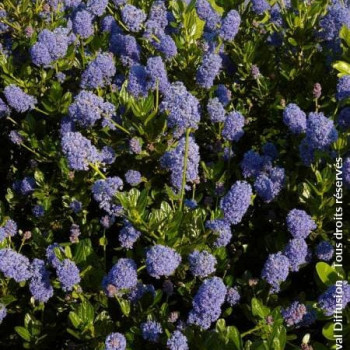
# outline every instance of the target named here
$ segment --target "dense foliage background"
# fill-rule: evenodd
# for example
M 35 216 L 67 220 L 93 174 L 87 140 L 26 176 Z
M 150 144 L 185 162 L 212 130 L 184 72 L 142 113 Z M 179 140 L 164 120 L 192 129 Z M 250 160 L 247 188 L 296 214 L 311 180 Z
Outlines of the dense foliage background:
M 236 349 L 316 349 L 335 349 L 332 324 L 334 310 L 333 285 L 338 280 L 349 281 L 349 210 L 350 160 L 349 155 L 350 93 L 350 4 L 341 0 L 278 1 L 202 0 L 185 1 L 115 0 L 5 0 L 0 3 L 0 156 L 1 198 L 0 221 L 0 344 L 2 349 Z M 336 164 L 342 156 L 343 216 L 342 267 L 335 268 L 335 202 Z M 349 344 L 350 286 L 345 282 L 343 303 L 344 341 Z

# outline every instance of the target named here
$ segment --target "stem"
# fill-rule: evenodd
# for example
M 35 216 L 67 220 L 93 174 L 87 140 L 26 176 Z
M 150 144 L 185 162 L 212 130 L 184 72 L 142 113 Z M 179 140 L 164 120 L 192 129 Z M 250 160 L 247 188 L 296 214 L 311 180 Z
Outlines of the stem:
M 21 244 L 18 250 L 18 253 L 20 253 L 25 241 L 25 239 L 23 236 L 21 243 Z
M 42 157 L 40 154 L 33 150 L 29 147 L 23 143 L 19 144 L 29 151 L 38 157 Z
M 258 330 L 264 327 L 264 325 L 260 325 L 258 326 L 257 326 L 250 330 L 241 334 L 241 336 L 242 338 L 248 335 L 253 333 Z
M 110 118 L 110 120 L 112 123 L 113 124 L 118 128 L 129 135 L 130 135 L 130 132 L 123 127 L 119 124 L 114 121 L 114 120 Z
M 106 179 L 106 177 L 95 164 L 91 163 L 89 163 L 90 167 L 98 173 L 103 179 Z
M 107 267 L 106 252 L 106 231 L 104 228 L 103 233 L 103 237 L 104 241 L 103 245 L 104 257 L 104 266 L 106 271 Z
M 45 115 L 49 116 L 50 115 L 46 112 L 37 107 L 34 108 L 34 109 L 39 112 Z
M 19 125 L 18 124 L 14 119 L 9 116 L 5 117 L 15 125 Z
M 185 193 L 186 179 L 188 158 L 189 142 L 190 129 L 189 127 L 186 131 L 185 148 L 184 161 L 184 165 L 182 179 L 181 197 L 180 202 L 180 210 L 184 209 L 183 208 L 183 201 Z

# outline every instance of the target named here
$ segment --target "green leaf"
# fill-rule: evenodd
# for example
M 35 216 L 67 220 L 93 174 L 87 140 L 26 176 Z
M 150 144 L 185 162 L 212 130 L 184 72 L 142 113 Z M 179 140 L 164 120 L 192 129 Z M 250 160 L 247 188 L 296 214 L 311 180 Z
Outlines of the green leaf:
M 16 328 L 15 326 L 15 331 L 25 340 L 29 342 L 30 342 L 31 338 L 31 336 L 29 332 L 26 328 L 18 326 Z
M 77 311 L 77 314 L 84 324 L 92 324 L 94 320 L 94 309 L 90 302 L 86 300 L 83 300 L 82 304 L 79 307 Z
M 93 254 L 93 250 L 92 246 L 91 241 L 88 237 L 87 239 L 84 239 L 80 240 L 76 247 L 76 249 L 74 257 L 74 261 L 78 264 L 84 263 L 87 262 L 88 258 Z
M 130 304 L 131 303 L 126 300 L 121 299 L 117 298 L 118 301 L 122 312 L 127 318 L 129 316 L 131 309 Z
M 229 340 L 234 346 L 232 350 L 239 350 L 243 348 L 242 340 L 239 332 L 237 328 L 233 326 L 229 326 L 228 328 L 227 326 L 227 335 Z
M 324 262 L 320 262 L 316 264 L 316 270 L 318 275 L 320 279 L 325 285 L 330 286 L 336 283 L 339 278 L 337 271 L 332 267 L 326 263 Z
M 333 68 L 334 68 L 340 72 L 341 73 L 337 76 L 348 75 L 350 74 L 350 64 L 346 62 L 342 61 L 335 61 L 337 62 L 333 64 Z
M 323 327 L 322 332 L 323 336 L 327 339 L 334 341 L 334 326 L 333 322 L 329 322 Z
M 82 321 L 79 317 L 75 312 L 71 311 L 69 314 L 69 318 L 72 324 L 75 328 L 78 328 L 79 326 L 82 322 Z
M 252 310 L 253 315 L 264 319 L 264 318 L 268 316 L 270 312 L 270 310 L 268 307 L 264 306 L 260 300 L 256 298 L 252 298 L 251 304 Z
M 346 43 L 349 48 L 350 46 L 350 29 L 346 26 L 344 25 L 340 31 L 339 35 L 341 39 L 343 39 Z

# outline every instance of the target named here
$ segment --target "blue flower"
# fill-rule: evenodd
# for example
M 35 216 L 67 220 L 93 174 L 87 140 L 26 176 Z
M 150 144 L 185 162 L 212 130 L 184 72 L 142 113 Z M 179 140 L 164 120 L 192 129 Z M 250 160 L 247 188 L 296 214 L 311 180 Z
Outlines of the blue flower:
M 179 330 L 175 330 L 170 337 L 167 342 L 167 348 L 170 350 L 187 350 L 189 349 L 187 339 Z
M 81 133 L 77 132 L 68 132 L 63 135 L 61 140 L 62 152 L 66 155 L 68 162 L 70 168 L 74 170 L 89 170 L 89 163 L 95 163 L 101 160 L 99 153 L 95 146 L 92 145 L 90 140 L 84 137 Z
M 16 111 L 20 113 L 26 112 L 26 111 L 34 109 L 36 102 L 37 104 L 37 99 L 34 97 L 27 94 L 20 89 L 22 88 L 16 87 L 18 86 L 12 84 L 5 87 L 4 92 L 5 97 L 9 106 L 13 108 Z
M 45 266 L 45 261 L 38 259 L 34 259 L 31 265 L 31 269 L 32 275 L 29 286 L 30 291 L 35 300 L 46 303 L 53 295 L 53 288 L 50 283 L 50 274 L 47 270 Z
M 215 321 L 220 317 L 221 311 L 221 307 L 225 300 L 226 292 L 226 288 L 221 278 L 215 277 L 208 279 L 206 279 L 200 287 L 193 300 L 192 304 L 193 308 L 190 312 L 188 318 L 188 323 L 197 325 L 204 329 L 208 329 L 211 325 L 211 323 Z
M 190 266 L 190 270 L 193 275 L 195 276 L 202 277 L 206 277 L 211 274 L 215 272 L 215 266 L 217 262 L 216 258 L 208 252 L 204 250 L 204 251 L 199 252 L 197 249 L 190 254 L 188 258 Z
M 224 127 L 222 131 L 222 135 L 224 139 L 237 142 L 242 137 L 244 133 L 243 129 L 245 122 L 245 120 L 241 113 L 237 112 L 233 112 L 229 113 L 225 120 Z
M 125 66 L 132 66 L 140 62 L 141 49 L 134 36 L 128 35 L 123 35 L 117 32 L 112 34 L 110 37 L 110 51 L 114 53 L 120 57 L 121 63 Z
M 81 91 L 75 98 L 73 103 L 69 107 L 69 115 L 72 120 L 75 121 L 83 127 L 89 127 L 94 125 L 96 121 L 102 118 L 106 118 L 110 119 L 115 113 L 115 106 L 108 102 L 104 102 L 102 98 L 88 91 Z
M 216 97 L 214 98 L 209 100 L 207 107 L 207 109 L 209 116 L 210 120 L 214 123 L 220 122 L 224 122 L 225 120 L 226 112 L 224 107 L 219 100 L 220 99 Z
M 305 263 L 306 263 L 306 258 L 308 254 L 308 248 L 306 243 L 304 239 L 299 238 L 295 238 L 291 240 L 290 240 L 283 253 L 288 259 L 289 261 L 291 271 L 298 271 L 301 265 Z
M 157 342 L 159 338 L 160 334 L 164 333 L 160 324 L 160 323 L 153 321 L 148 321 L 146 322 L 141 324 L 141 330 L 143 339 L 153 342 Z
M 93 14 L 94 15 L 98 16 L 102 16 L 104 13 L 106 9 L 108 4 L 108 0 L 88 0 L 86 6 L 87 10 Z
M 248 209 L 250 205 L 252 194 L 252 190 L 251 185 L 244 181 L 237 181 L 221 201 L 220 203 L 220 207 L 224 213 L 225 219 L 228 223 L 232 224 L 236 224 L 240 223 L 243 217 Z
M 32 212 L 34 216 L 38 218 L 44 216 L 45 212 L 44 207 L 40 205 L 36 205 L 32 208 Z
M 331 243 L 327 241 L 321 241 L 316 247 L 316 254 L 318 259 L 326 261 L 330 261 L 332 258 L 334 253 L 334 249 Z
M 231 10 L 222 21 L 220 30 L 219 35 L 223 40 L 230 41 L 234 40 L 235 36 L 237 35 L 241 22 L 241 18 L 239 14 L 236 10 Z
M 232 95 L 230 90 L 226 88 L 226 86 L 222 84 L 219 84 L 216 91 L 216 95 L 224 107 L 226 107 L 229 103 L 231 101 Z
M 128 4 L 126 5 L 125 5 L 121 11 L 122 20 L 128 29 L 133 32 L 137 32 L 140 31 L 143 23 L 146 19 L 146 15 L 143 10 L 139 9 L 132 5 Z
M 69 43 L 69 37 L 68 39 L 69 29 L 60 27 L 52 31 L 45 29 L 38 35 L 38 41 L 31 47 L 30 52 L 33 63 L 38 66 L 46 66 L 50 64 L 57 59 L 62 58 L 66 55 Z
M 268 282 L 271 286 L 271 292 L 278 292 L 280 289 L 280 284 L 286 280 L 289 274 L 290 264 L 289 259 L 280 252 L 274 254 L 270 254 L 268 258 L 265 263 L 264 267 L 262 271 L 261 277 Z
M 181 257 L 174 249 L 161 245 L 155 245 L 147 251 L 146 256 L 146 266 L 148 274 L 153 277 L 158 278 L 162 276 L 169 276 L 173 274 L 179 265 L 181 261 Z
M 202 87 L 208 89 L 212 87 L 215 79 L 218 75 L 222 66 L 222 60 L 220 56 L 220 55 L 213 53 L 207 53 L 203 58 L 201 65 L 197 71 L 196 79 L 198 84 Z
M 59 263 L 56 269 L 57 276 L 59 281 L 60 281 L 63 291 L 71 291 L 73 288 L 73 286 L 79 283 L 81 279 L 79 274 L 79 270 L 75 263 L 72 261 L 68 259 L 64 259 L 63 261 Z
M 121 258 L 117 262 L 110 270 L 106 276 L 103 281 L 103 286 L 109 297 L 114 295 L 109 295 L 108 290 L 108 286 L 111 285 L 115 287 L 116 291 L 119 295 L 125 290 L 129 290 L 133 288 L 137 285 L 137 268 L 136 264 L 133 259 Z
M 74 200 L 70 203 L 70 207 L 74 213 L 79 213 L 82 209 L 82 203 L 80 201 Z
M 111 333 L 106 337 L 105 344 L 106 350 L 125 350 L 126 348 L 126 341 L 125 336 L 120 333 Z
M 9 108 L 4 101 L 0 98 L 0 118 L 6 117 L 10 114 L 10 110 Z
M 3 320 L 6 316 L 7 315 L 7 311 L 6 307 L 2 304 L 0 304 L 0 326 L 1 324 L 3 321 Z
M 222 219 L 217 219 L 210 221 L 206 222 L 205 227 L 213 232 L 217 237 L 216 241 L 214 243 L 214 247 L 224 247 L 230 243 L 232 236 L 232 234 L 230 226 L 228 222 Z
M 340 78 L 339 78 L 337 86 L 337 99 L 340 101 L 349 97 L 350 97 L 350 75 L 345 75 Z M 350 12 L 349 10 L 349 14 L 350 16 Z
M 350 286 L 347 281 L 338 281 L 336 285 L 331 286 L 318 298 L 318 302 L 320 307 L 323 311 L 326 316 L 332 316 L 340 308 L 337 299 L 341 305 L 341 309 L 345 309 L 345 308 L 350 301 Z M 338 298 L 341 292 L 342 298 Z
M 304 133 L 306 130 L 306 115 L 296 104 L 292 103 L 291 103 L 286 106 L 286 107 L 283 112 L 283 120 L 284 124 L 288 127 L 293 134 L 297 134 Z
M 135 97 L 143 97 L 147 96 L 148 92 L 147 79 L 147 72 L 145 67 L 141 65 L 135 65 L 133 66 L 132 66 L 129 72 L 128 79 L 128 84 L 127 89 L 129 93 Z
M 170 128 L 175 128 L 175 136 L 181 136 L 187 128 L 197 129 L 199 121 L 200 121 L 199 102 L 193 95 L 188 92 L 186 88 L 182 82 L 175 82 L 170 85 L 160 106 L 160 110 L 168 112 L 168 124 Z
M 141 235 L 141 231 L 136 230 L 130 222 L 126 221 L 124 225 L 119 234 L 118 239 L 122 247 L 128 249 L 132 249 L 134 244 L 138 239 Z
M 317 228 L 317 227 L 313 219 L 303 210 L 293 209 L 288 214 L 286 220 L 288 229 L 291 234 L 294 238 L 302 238 L 304 239 L 308 237 L 311 232 Z
M 123 187 L 123 181 L 118 177 L 109 177 L 109 178 L 98 180 L 93 184 L 92 189 L 93 196 L 95 200 L 99 203 L 100 208 L 106 210 L 108 214 L 113 215 L 113 200 L 118 191 L 120 191 Z
M 284 309 L 281 310 L 281 313 L 287 326 L 292 327 L 290 326 L 295 326 L 301 323 L 303 319 L 307 312 L 307 309 L 305 305 L 295 301 L 288 308 Z
M 6 276 L 4 277 L 13 278 L 17 282 L 22 282 L 28 280 L 31 276 L 30 263 L 28 258 L 20 254 L 9 248 L 0 249 L 0 271 Z
M 161 57 L 157 56 L 156 57 L 152 57 L 148 58 L 147 63 L 146 69 L 148 81 L 148 89 L 155 90 L 158 85 L 158 87 L 160 92 L 164 94 L 165 94 L 167 90 L 169 87 L 169 83 L 167 75 L 167 72 L 163 61 Z
M 172 186 L 179 190 L 180 190 L 182 186 L 183 174 L 184 161 L 185 151 L 185 137 L 182 137 L 179 142 L 176 148 L 172 150 L 165 153 L 160 160 L 160 163 L 163 168 L 170 170 L 171 174 L 171 182 Z M 190 182 L 194 182 L 198 179 L 199 153 L 199 148 L 191 135 L 189 139 L 188 155 L 186 173 L 186 183 Z
M 219 23 L 220 22 L 220 18 L 219 14 L 215 11 L 207 0 L 197 0 L 196 3 L 196 10 L 199 18 L 206 22 L 206 27 L 211 30 L 214 30 Z
M 325 117 L 323 113 L 310 113 L 307 120 L 306 139 L 312 149 L 317 149 L 321 150 L 325 148 L 330 145 L 338 139 L 338 134 L 336 129 L 335 129 L 333 121 Z
M 265 173 L 261 173 L 256 179 L 254 184 L 254 188 L 259 196 L 267 203 L 271 202 L 280 192 L 284 185 L 285 181 L 285 172 L 283 168 L 275 167 L 270 169 Z
M 83 72 L 80 86 L 83 88 L 92 89 L 105 86 L 111 83 L 111 80 L 116 73 L 116 69 L 112 54 L 106 53 L 101 53 L 88 65 L 87 69 Z
M 239 302 L 241 297 L 237 289 L 238 288 L 232 287 L 234 288 L 228 288 L 227 291 L 226 297 L 226 301 L 230 306 L 234 306 L 235 305 Z
M 88 11 L 84 10 L 81 10 L 76 12 L 74 17 L 73 20 L 73 29 L 74 33 L 80 35 L 83 39 L 87 39 L 88 38 L 94 34 L 93 20 L 93 16 Z
M 344 107 L 340 112 L 338 118 L 338 122 L 339 126 L 343 129 L 349 129 L 350 127 L 350 107 Z M 0 113 L 1 115 L 1 111 Z
M 269 3 L 265 0 L 252 0 L 252 8 L 255 13 L 259 15 L 263 14 L 264 12 L 269 10 L 270 8 L 270 7 Z

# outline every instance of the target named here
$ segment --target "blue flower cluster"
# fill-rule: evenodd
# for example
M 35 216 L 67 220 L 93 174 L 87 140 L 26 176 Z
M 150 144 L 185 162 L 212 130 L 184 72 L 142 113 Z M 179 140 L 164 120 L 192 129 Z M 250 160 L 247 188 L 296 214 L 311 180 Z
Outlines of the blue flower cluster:
M 318 259 L 325 261 L 330 261 L 332 258 L 334 254 L 334 249 L 331 243 L 327 241 L 321 241 L 316 247 L 316 255 Z
M 153 342 L 157 342 L 160 336 L 163 332 L 163 330 L 160 324 L 160 323 L 153 321 L 148 321 L 141 324 L 141 330 L 143 338 L 144 339 Z
M 39 33 L 37 42 L 31 47 L 30 52 L 33 63 L 38 66 L 47 66 L 58 59 L 62 58 L 66 55 L 69 43 L 69 37 L 68 39 L 69 29 L 60 27 L 52 31 L 45 29 Z
M 120 205 L 113 204 L 113 200 L 115 196 L 123 187 L 123 181 L 118 177 L 110 177 L 103 180 L 98 180 L 93 184 L 92 188 L 93 198 L 99 203 L 99 207 L 104 210 L 110 215 L 119 215 L 121 210 Z
M 162 157 L 160 161 L 161 166 L 166 169 L 170 170 L 171 174 L 171 183 L 175 189 L 180 190 L 182 186 L 184 168 L 185 160 L 184 162 L 186 147 L 186 138 L 182 137 L 178 143 L 175 149 L 169 151 L 165 153 Z M 192 136 L 190 136 L 188 140 L 188 149 L 186 169 L 186 183 L 193 183 L 197 181 L 198 177 L 198 170 L 200 158 L 199 153 L 199 148 Z
M 79 283 L 81 279 L 79 274 L 80 274 L 79 270 L 75 263 L 72 260 L 68 259 L 64 259 L 63 261 L 59 263 L 56 269 L 57 276 L 59 281 L 60 281 L 63 291 L 71 291 L 75 285 Z
M 297 209 L 292 209 L 288 214 L 286 220 L 288 229 L 291 234 L 294 238 L 300 238 L 304 239 L 308 237 L 311 232 L 317 228 L 316 224 L 314 221 L 305 211 Z
M 169 350 L 187 350 L 189 349 L 187 340 L 186 336 L 182 334 L 179 330 L 175 330 L 170 337 L 167 342 L 167 346 Z
M 126 221 L 123 227 L 120 232 L 118 237 L 120 244 L 123 248 L 130 249 L 132 249 L 135 243 L 141 235 L 141 232 L 136 230 L 132 225 L 130 222 Z
M 111 268 L 106 277 L 104 277 L 102 284 L 105 291 L 108 296 L 112 297 L 116 294 L 120 295 L 129 290 L 133 288 L 137 285 L 137 268 L 136 264 L 132 259 L 122 258 Z M 109 288 L 113 286 L 115 288 Z
M 73 103 L 69 106 L 69 117 L 83 127 L 90 127 L 94 125 L 96 121 L 102 118 L 111 118 L 115 113 L 115 107 L 110 103 L 104 102 L 102 98 L 88 91 L 81 91 L 75 98 Z
M 21 88 L 17 86 L 12 84 L 5 87 L 4 92 L 5 97 L 7 102 L 9 106 L 19 113 L 23 113 L 34 108 L 37 103 L 37 99 L 34 97 L 23 92 Z
M 184 133 L 186 129 L 190 128 L 194 130 L 198 129 L 198 124 L 201 118 L 199 110 L 199 102 L 192 94 L 188 92 L 185 86 L 182 82 L 176 82 L 171 84 L 167 90 L 163 100 L 160 106 L 161 110 L 168 112 L 168 126 L 175 129 L 174 135 L 179 137 Z
M 340 307 L 339 303 L 341 303 L 341 308 L 344 309 L 350 301 L 350 286 L 347 281 L 340 281 L 335 285 L 330 286 L 323 294 L 319 296 L 318 301 L 320 307 L 323 311 L 326 316 L 333 316 L 334 314 Z M 338 296 L 341 295 L 341 298 Z
M 211 325 L 212 322 L 216 321 L 219 317 L 221 313 L 221 307 L 225 300 L 226 292 L 226 288 L 221 278 L 217 277 L 213 277 L 204 281 L 195 296 L 192 304 L 193 308 L 190 312 L 188 318 L 188 323 L 197 325 L 204 329 L 208 329 Z
M 284 309 L 281 310 L 281 313 L 287 326 L 292 327 L 290 326 L 295 326 L 301 323 L 303 319 L 307 313 L 307 309 L 305 305 L 295 301 L 288 308 Z
M 208 252 L 207 251 L 203 251 L 199 252 L 197 249 L 190 254 L 188 258 L 190 266 L 191 273 L 195 276 L 202 277 L 206 277 L 211 274 L 215 272 L 215 266 L 217 262 L 215 257 Z
M 84 89 L 94 89 L 99 87 L 103 87 L 111 83 L 112 78 L 116 73 L 116 69 L 113 57 L 110 53 L 100 53 L 88 66 L 86 70 L 82 74 L 80 86 Z
M 45 266 L 45 261 L 38 259 L 34 259 L 31 265 L 31 278 L 29 286 L 30 291 L 34 299 L 44 303 L 48 301 L 53 295 L 53 288 L 50 282 L 50 274 L 47 270 Z
M 206 228 L 212 231 L 215 235 L 217 237 L 215 242 L 214 243 L 214 247 L 224 247 L 228 245 L 230 243 L 232 236 L 230 225 L 226 220 L 220 219 L 210 221 L 206 222 Z
M 146 254 L 146 266 L 148 274 L 153 277 L 158 279 L 162 276 L 169 276 L 173 274 L 179 265 L 181 261 L 181 256 L 173 249 L 166 246 L 160 245 L 155 245 L 148 250 Z
M 270 254 L 268 258 L 265 263 L 261 276 L 264 279 L 271 285 L 271 292 L 278 292 L 280 289 L 280 284 L 286 280 L 289 274 L 290 264 L 289 259 L 280 252 L 274 254 Z
M 0 270 L 5 276 L 9 278 L 13 278 L 17 282 L 22 282 L 28 280 L 32 275 L 30 267 L 30 263 L 28 258 L 21 254 L 16 252 L 10 248 L 5 248 L 0 250 Z
M 116 332 L 110 334 L 106 337 L 105 344 L 106 350 L 125 350 L 126 348 L 126 341 L 125 336 L 120 333 Z
M 222 199 L 220 203 L 220 208 L 222 209 L 226 221 L 231 224 L 236 224 L 240 223 L 248 209 L 251 203 L 252 192 L 252 188 L 247 182 L 243 181 L 237 181 L 231 188 L 226 195 Z

